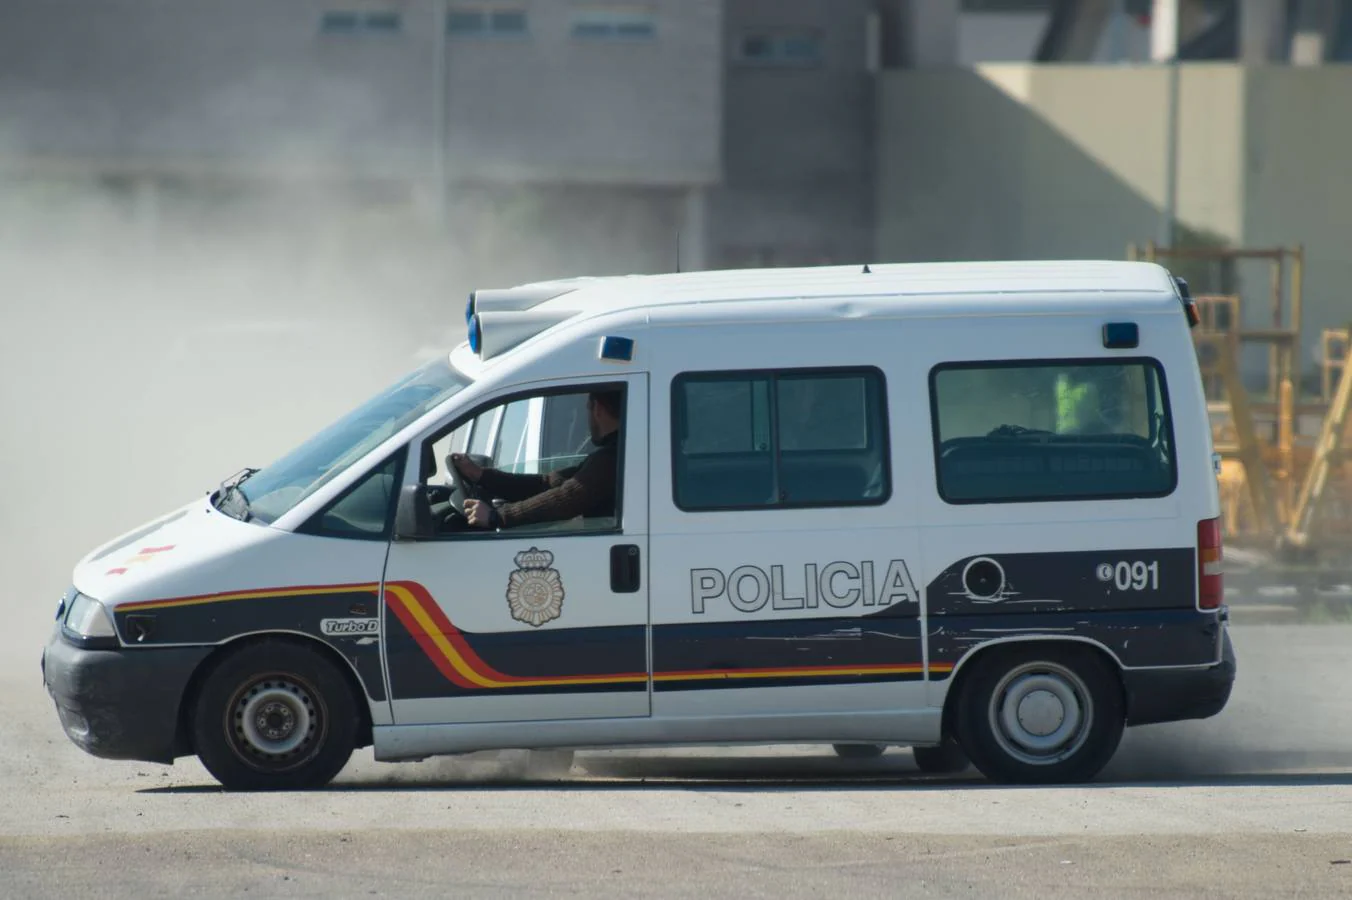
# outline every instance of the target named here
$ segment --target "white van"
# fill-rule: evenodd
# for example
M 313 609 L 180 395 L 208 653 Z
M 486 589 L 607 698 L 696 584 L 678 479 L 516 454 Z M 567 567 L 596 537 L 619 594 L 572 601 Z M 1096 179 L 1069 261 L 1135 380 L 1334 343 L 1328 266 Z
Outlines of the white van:
M 1094 777 L 1113 755 L 1125 726 L 1213 716 L 1227 704 L 1236 669 L 1221 593 L 1219 511 L 1210 429 L 1189 329 L 1197 314 L 1183 284 L 1154 263 L 1013 262 L 737 271 L 569 280 L 474 294 L 465 343 L 417 370 L 269 467 L 241 472 L 211 494 L 98 549 L 79 563 L 43 657 L 44 678 L 69 738 L 94 756 L 166 762 L 194 753 L 227 788 L 309 788 L 329 782 L 359 746 L 385 762 L 480 751 L 788 743 L 913 747 L 922 770 L 945 771 L 971 764 L 998 782 L 1074 782 Z

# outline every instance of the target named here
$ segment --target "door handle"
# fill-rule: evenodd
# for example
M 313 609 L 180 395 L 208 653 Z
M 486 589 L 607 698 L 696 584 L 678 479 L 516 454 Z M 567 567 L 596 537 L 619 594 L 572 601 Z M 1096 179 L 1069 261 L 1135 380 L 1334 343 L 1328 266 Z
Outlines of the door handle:
M 640 551 L 638 545 L 612 545 L 610 557 L 610 573 L 611 589 L 613 593 L 634 593 L 640 590 Z

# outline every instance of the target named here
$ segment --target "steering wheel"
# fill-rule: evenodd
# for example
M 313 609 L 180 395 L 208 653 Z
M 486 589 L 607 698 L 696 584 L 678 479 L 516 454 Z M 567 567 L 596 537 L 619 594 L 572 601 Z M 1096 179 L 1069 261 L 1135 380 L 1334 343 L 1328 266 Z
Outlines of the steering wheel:
M 470 530 L 471 526 L 462 510 L 452 505 L 437 517 L 437 531 L 442 532 L 456 532 Z
M 453 454 L 448 454 L 445 459 L 445 467 L 450 487 L 453 492 L 458 492 L 465 499 L 481 499 L 478 485 L 463 477 L 453 462 Z M 468 456 L 468 458 L 483 467 L 487 467 L 490 461 L 485 457 Z
M 424 484 L 423 488 L 430 504 L 448 503 L 453 501 L 454 486 L 431 484 Z

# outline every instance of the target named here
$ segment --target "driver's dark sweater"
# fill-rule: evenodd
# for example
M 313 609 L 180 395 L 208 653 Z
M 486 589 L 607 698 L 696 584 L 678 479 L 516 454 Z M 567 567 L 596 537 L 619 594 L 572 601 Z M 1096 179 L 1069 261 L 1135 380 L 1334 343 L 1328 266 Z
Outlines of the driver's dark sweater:
M 507 473 L 492 469 L 484 469 L 478 483 L 489 496 L 507 501 L 497 509 L 502 527 L 512 527 L 543 522 L 564 520 L 576 517 L 614 516 L 615 512 L 617 461 L 617 431 L 596 441 L 596 449 L 579 465 L 545 475 Z

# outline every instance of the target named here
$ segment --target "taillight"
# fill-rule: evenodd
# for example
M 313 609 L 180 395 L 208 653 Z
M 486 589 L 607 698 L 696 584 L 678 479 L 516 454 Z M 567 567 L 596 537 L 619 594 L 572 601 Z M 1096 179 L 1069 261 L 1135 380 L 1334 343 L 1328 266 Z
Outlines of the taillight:
M 1199 521 L 1197 528 L 1197 552 L 1199 584 L 1198 605 L 1200 609 L 1219 609 L 1223 603 L 1222 546 L 1221 526 L 1219 518 Z
M 1177 288 L 1179 298 L 1184 310 L 1190 328 L 1196 328 L 1201 322 L 1200 312 L 1196 303 L 1191 296 L 1187 281 L 1179 276 L 1172 276 Z

